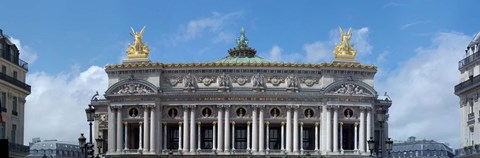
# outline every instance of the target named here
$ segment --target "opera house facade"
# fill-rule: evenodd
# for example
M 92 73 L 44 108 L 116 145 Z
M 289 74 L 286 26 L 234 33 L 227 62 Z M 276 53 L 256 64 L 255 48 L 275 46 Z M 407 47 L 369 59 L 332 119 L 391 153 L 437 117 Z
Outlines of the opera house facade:
M 148 56 L 150 52 L 146 44 L 142 42 L 143 31 L 133 32 L 134 40 L 127 50 L 128 58 L 120 64 L 106 65 L 105 70 L 109 77 L 108 89 L 102 98 L 93 98 L 91 102 L 95 109 L 95 137 L 100 136 L 106 139 L 101 152 L 108 157 L 135 157 L 194 156 L 224 156 L 235 155 L 239 156 L 272 155 L 284 156 L 293 155 L 320 155 L 329 157 L 360 156 L 370 156 L 367 141 L 371 138 L 385 140 L 388 134 L 388 123 L 378 123 L 376 113 L 388 114 L 388 109 L 391 105 L 391 99 L 379 97 L 374 87 L 374 77 L 377 70 L 376 66 L 362 64 L 355 59 L 356 51 L 350 43 L 351 31 L 340 33 L 342 40 L 334 49 L 335 58 L 332 62 L 304 64 L 273 62 L 256 55 L 256 49 L 250 48 L 243 27 L 234 47 L 228 50 L 228 56 L 211 62 L 199 63 L 171 63 L 151 62 Z

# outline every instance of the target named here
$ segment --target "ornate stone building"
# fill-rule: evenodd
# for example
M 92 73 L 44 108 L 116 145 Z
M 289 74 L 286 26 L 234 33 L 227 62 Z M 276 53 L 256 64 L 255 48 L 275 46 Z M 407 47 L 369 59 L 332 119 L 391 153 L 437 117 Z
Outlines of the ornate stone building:
M 172 64 L 152 62 L 148 59 L 149 50 L 141 40 L 143 32 L 134 32 L 135 40 L 127 51 L 129 57 L 120 64 L 105 66 L 109 79 L 109 87 L 104 95 L 105 99 L 95 99 L 90 103 L 96 108 L 95 134 L 107 139 L 102 153 L 106 153 L 107 157 L 123 157 L 129 155 L 157 156 L 164 155 L 286 155 L 369 156 L 367 141 L 371 136 L 377 139 L 382 135 L 386 139 L 388 124 L 381 129 L 374 115 L 379 112 L 387 113 L 392 101 L 386 99 L 379 100 L 374 85 L 375 66 L 363 65 L 354 59 L 356 52 L 349 43 L 351 32 L 341 33 L 342 41 L 335 49 L 335 60 L 330 63 L 306 64 L 271 62 L 256 55 L 256 50 L 249 47 L 248 41 L 242 28 L 236 47 L 228 50 L 229 55 L 216 61 L 203 63 L 184 63 Z

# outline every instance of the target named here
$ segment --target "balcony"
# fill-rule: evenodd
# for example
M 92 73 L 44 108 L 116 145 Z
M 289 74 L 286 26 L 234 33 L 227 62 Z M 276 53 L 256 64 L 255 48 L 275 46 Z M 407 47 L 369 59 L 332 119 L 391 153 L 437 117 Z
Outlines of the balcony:
M 480 83 L 480 75 L 476 75 L 478 76 L 472 77 L 469 79 L 455 86 L 454 90 L 456 95 L 458 95 L 462 92 L 471 88 L 478 86 Z
M 16 86 L 25 90 L 29 92 L 31 91 L 31 86 L 23 82 L 18 80 L 3 73 L 0 73 L 0 80 L 3 80 Z
M 460 69 L 472 62 L 478 60 L 480 58 L 480 54 L 478 50 L 477 52 L 473 53 L 472 55 L 468 56 L 465 58 L 459 61 L 459 69 Z

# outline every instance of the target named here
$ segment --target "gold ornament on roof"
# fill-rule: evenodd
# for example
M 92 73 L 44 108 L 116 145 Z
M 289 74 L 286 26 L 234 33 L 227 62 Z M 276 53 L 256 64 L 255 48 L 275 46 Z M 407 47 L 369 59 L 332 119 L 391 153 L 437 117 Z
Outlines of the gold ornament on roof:
M 149 51 L 150 51 L 147 45 L 147 43 L 143 43 L 142 40 L 145 27 L 145 25 L 140 32 L 135 32 L 133 28 L 131 28 L 132 32 L 133 33 L 129 33 L 134 37 L 134 40 L 132 44 L 129 44 L 129 48 L 126 49 L 127 53 L 128 59 L 143 59 L 148 58 Z
M 339 29 L 341 40 L 340 44 L 336 44 L 336 46 L 333 52 L 335 56 L 335 59 L 344 60 L 354 60 L 356 54 L 356 50 L 354 49 L 352 44 L 349 43 L 350 40 L 352 35 L 352 31 L 351 27 L 345 34 L 340 26 Z

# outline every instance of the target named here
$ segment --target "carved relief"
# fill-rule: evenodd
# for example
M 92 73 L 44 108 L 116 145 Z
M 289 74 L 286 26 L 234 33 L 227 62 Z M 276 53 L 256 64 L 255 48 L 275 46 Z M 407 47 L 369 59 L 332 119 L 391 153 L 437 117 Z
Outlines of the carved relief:
M 144 85 L 137 83 L 129 83 L 124 85 L 123 85 L 117 88 L 113 93 L 114 94 L 147 94 L 154 93 L 156 92 L 152 89 Z
M 94 119 L 98 121 L 99 125 L 99 128 L 108 128 L 108 114 L 95 114 Z
M 362 95 L 366 95 L 371 94 L 365 88 L 354 84 L 342 84 L 332 89 L 331 93 L 340 94 L 349 94 Z
M 288 88 L 286 89 L 288 90 L 298 91 L 299 84 L 299 82 L 298 78 L 293 74 L 289 74 L 291 75 L 288 75 L 286 79 L 285 78 L 287 85 Z
M 264 76 L 259 74 L 258 72 L 257 74 L 253 75 L 252 78 L 253 89 L 256 90 L 258 90 L 263 91 L 263 90 L 265 87 L 265 81 Z
M 274 76 L 274 77 L 267 78 L 269 79 L 267 81 L 272 84 L 272 85 L 277 86 L 285 81 L 284 80 L 284 79 Z
M 233 80 L 233 82 L 235 82 L 242 86 L 245 84 L 249 81 L 246 77 L 242 76 L 237 76 L 239 77 L 235 77 Z
M 213 77 L 205 76 L 207 77 L 201 77 L 198 81 L 199 83 L 203 83 L 206 87 L 207 86 L 211 85 L 211 83 L 215 82 L 215 78 Z
M 172 86 L 175 86 L 182 81 L 180 79 L 179 77 L 170 77 L 172 78 L 167 78 L 164 80 Z
M 314 84 L 318 84 L 318 79 L 312 78 L 304 78 L 300 81 L 309 87 L 313 86 Z
M 231 83 L 231 81 L 230 76 L 224 73 L 223 72 L 221 76 L 220 74 L 217 78 L 217 83 L 219 86 L 219 91 L 229 91 Z

